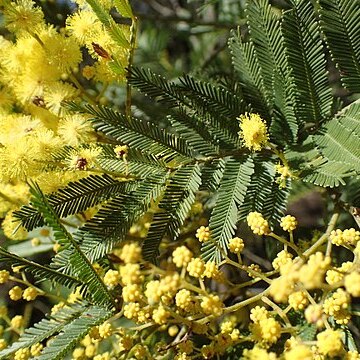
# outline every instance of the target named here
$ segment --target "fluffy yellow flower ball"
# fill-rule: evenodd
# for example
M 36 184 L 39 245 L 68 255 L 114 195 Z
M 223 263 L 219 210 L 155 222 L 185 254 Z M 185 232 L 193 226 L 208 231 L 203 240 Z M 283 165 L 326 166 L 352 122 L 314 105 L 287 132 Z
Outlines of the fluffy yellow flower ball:
M 209 240 L 210 236 L 210 231 L 209 227 L 201 226 L 201 227 L 197 229 L 196 233 L 195 237 L 196 236 L 200 242 L 207 242 Z
M 191 260 L 193 256 L 193 253 L 185 246 L 179 246 L 173 251 L 172 256 L 174 264 L 179 268 L 187 266 L 188 264 Z
M 313 354 L 310 348 L 305 345 L 299 344 L 295 346 L 291 349 L 291 350 L 285 353 L 285 360 L 312 360 L 314 359 Z
M 35 300 L 39 293 L 34 287 L 29 287 L 25 289 L 22 295 L 24 300 L 30 301 Z
M 268 221 L 264 219 L 262 215 L 258 212 L 252 212 L 248 214 L 247 219 L 248 226 L 250 227 L 254 234 L 261 235 L 265 235 L 271 232 L 269 226 Z
M 281 218 L 280 226 L 284 229 L 283 230 L 290 232 L 295 230 L 297 226 L 298 223 L 295 217 L 290 215 L 288 215 L 286 216 Z
M 354 271 L 349 274 L 345 276 L 344 283 L 345 287 L 347 292 L 354 297 L 360 297 L 360 273 Z
M 229 242 L 229 245 L 228 245 L 230 252 L 237 254 L 239 254 L 243 251 L 244 247 L 244 243 L 243 239 L 242 239 L 238 237 L 234 237 L 236 238 L 232 238 Z
M 317 346 L 320 354 L 324 355 L 328 355 L 332 357 L 339 355 L 343 352 L 343 345 L 341 339 L 341 334 L 339 331 L 331 329 L 327 329 L 317 335 Z
M 253 151 L 260 151 L 266 144 L 269 139 L 269 134 L 268 136 L 267 131 L 266 122 L 257 114 L 250 114 L 246 113 L 245 115 L 240 115 L 238 119 L 240 122 L 240 129 L 239 134 L 240 138 L 244 141 L 246 147 Z

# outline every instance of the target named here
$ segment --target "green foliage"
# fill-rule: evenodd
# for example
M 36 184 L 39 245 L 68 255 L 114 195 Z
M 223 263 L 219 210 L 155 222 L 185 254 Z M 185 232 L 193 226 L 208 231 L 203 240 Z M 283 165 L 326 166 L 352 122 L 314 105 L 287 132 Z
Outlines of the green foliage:
M 82 284 L 80 280 L 75 277 L 64 274 L 53 269 L 18 256 L 9 252 L 4 249 L 0 247 L 0 262 L 5 263 L 8 265 L 15 267 L 19 266 L 27 273 L 34 275 L 37 282 L 48 280 L 65 286 L 69 288 L 73 288 Z
M 88 259 L 80 248 L 80 246 L 70 233 L 65 229 L 64 225 L 60 222 L 59 218 L 38 186 L 34 185 L 31 189 L 32 199 L 31 204 L 40 212 L 44 219 L 45 223 L 53 229 L 54 237 L 63 248 L 59 255 L 65 250 L 68 250 L 66 254 L 66 260 L 69 264 L 73 274 L 82 281 L 81 290 L 84 296 L 91 299 L 96 304 L 102 305 L 107 308 L 113 308 L 115 305 L 114 299 L 93 267 Z
M 223 177 L 219 188 L 217 201 L 210 218 L 209 225 L 212 230 L 212 240 L 203 245 L 203 259 L 220 262 L 224 253 L 227 253 L 227 247 L 229 240 L 233 237 L 236 228 L 238 207 L 242 205 L 248 187 L 250 183 L 253 172 L 253 161 L 251 157 L 242 159 L 240 158 L 231 158 L 226 161 Z
M 47 200 L 57 215 L 62 218 L 70 215 L 77 214 L 103 202 L 120 193 L 126 193 L 129 191 L 131 184 L 124 181 L 118 181 L 105 174 L 103 175 L 91 175 L 76 182 L 77 183 L 71 182 L 64 188 L 53 194 L 46 196 Z M 33 207 L 28 206 L 24 206 L 21 210 L 15 213 L 15 218 L 21 219 L 24 226 L 29 230 L 33 229 L 44 224 L 43 218 L 38 210 Z
M 163 197 L 158 206 L 158 211 L 154 214 L 153 219 L 143 246 L 143 259 L 150 261 L 155 262 L 158 254 L 158 248 L 163 237 L 167 234 L 170 240 L 174 240 L 179 235 L 181 227 L 185 220 L 195 199 L 195 192 L 199 189 L 200 181 L 200 170 L 198 165 L 191 165 L 181 168 L 174 173 L 169 182 L 164 192 Z
M 167 175 L 157 175 L 145 178 L 136 189 L 127 195 L 121 195 L 111 200 L 88 222 L 75 234 L 76 238 L 81 239 L 81 249 L 93 262 L 105 256 L 111 249 L 125 238 L 132 224 L 136 222 L 151 206 L 151 201 L 159 198 L 166 185 Z
M 101 307 L 95 306 L 87 306 L 82 313 L 69 323 L 64 326 L 61 331 L 53 340 L 50 346 L 47 346 L 36 359 L 41 360 L 58 360 L 63 359 L 66 354 L 91 330 L 91 328 L 102 323 L 112 315 L 112 312 Z
M 61 309 L 53 315 L 48 318 L 43 319 L 32 327 L 28 328 L 21 337 L 8 348 L 4 350 L 0 351 L 0 359 L 6 359 L 10 355 L 22 348 L 30 347 L 60 333 L 66 325 L 70 324 L 84 313 L 88 313 L 88 305 L 85 301 L 83 304 L 75 304 L 71 306 L 67 306 Z
M 297 1 L 292 10 L 286 11 L 283 16 L 282 29 L 287 58 L 296 89 L 294 96 L 295 113 L 300 121 L 318 123 L 324 120 L 331 115 L 331 111 L 333 99 L 327 76 L 325 55 L 318 24 L 314 13 L 313 4 L 309 1 Z
M 320 7 L 321 23 L 321 28 L 325 35 L 327 43 L 334 61 L 339 69 L 343 86 L 350 91 L 360 93 L 360 66 L 359 62 L 360 52 L 360 40 L 359 36 L 360 26 L 358 19 L 360 15 L 360 10 L 358 1 L 348 0 L 319 0 Z
M 231 32 L 229 44 L 233 65 L 232 79 L 220 76 L 208 78 L 207 74 L 187 74 L 176 80 L 169 80 L 151 70 L 132 66 L 128 74 L 129 84 L 162 105 L 161 115 L 154 110 L 138 111 L 133 118 L 109 107 L 71 104 L 69 108 L 89 114 L 94 127 L 107 141 L 100 144 L 102 151 L 98 161 L 101 170 L 113 176 L 92 176 L 70 184 L 59 192 L 44 197 L 58 217 L 76 214 L 95 205 L 102 205 L 98 213 L 74 233 L 75 244 L 91 262 L 99 260 L 124 239 L 132 224 L 150 210 L 153 214 L 149 232 L 143 244 L 144 258 L 155 261 L 158 246 L 165 235 L 170 240 L 176 239 L 197 194 L 204 191 L 209 199 L 210 225 L 213 241 L 203 246 L 203 258 L 220 260 L 229 240 L 235 233 L 238 221 L 243 221 L 250 211 L 260 211 L 273 225 L 286 210 L 286 200 L 291 187 L 290 179 L 280 180 L 274 165 L 289 166 L 293 176 L 302 181 L 325 187 L 337 187 L 345 184 L 350 177 L 360 173 L 359 131 L 359 106 L 356 102 L 343 109 L 341 103 L 332 93 L 328 78 L 326 56 L 327 48 L 322 40 L 324 31 L 331 52 L 343 75 L 343 83 L 350 91 L 356 91 L 358 38 L 355 18 L 358 12 L 352 2 L 343 0 L 321 1 L 319 11 L 311 2 L 303 0 L 288 2 L 287 10 L 281 13 L 265 0 L 256 0 L 247 2 L 246 13 L 247 33 L 240 28 Z M 266 122 L 273 147 L 265 149 L 258 155 L 251 154 L 243 145 L 239 135 L 238 116 L 247 111 L 259 113 Z M 39 212 L 30 207 L 25 207 L 16 214 L 28 230 L 42 224 Z M 54 266 L 71 274 L 71 268 L 65 259 L 70 250 L 66 248 L 54 260 Z M 119 159 L 114 152 L 113 144 L 125 144 L 130 147 L 125 158 Z M 110 26 L 108 15 L 101 12 L 96 1 L 90 1 L 91 5 L 106 26 Z M 130 17 L 132 13 L 126 7 L 127 2 L 118 2 L 119 11 Z M 339 43 L 334 40 L 339 34 L 347 40 Z M 318 21 L 317 10 L 321 16 L 321 27 Z

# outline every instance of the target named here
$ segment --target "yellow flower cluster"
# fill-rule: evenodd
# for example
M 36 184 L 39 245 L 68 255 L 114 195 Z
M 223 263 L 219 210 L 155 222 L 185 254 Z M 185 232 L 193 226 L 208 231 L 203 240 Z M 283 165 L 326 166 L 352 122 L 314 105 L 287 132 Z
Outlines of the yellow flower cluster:
M 207 242 L 209 240 L 210 236 L 210 232 L 209 227 L 202 226 L 196 230 L 196 236 L 200 242 Z
M 360 231 L 355 230 L 354 228 L 350 228 L 343 231 L 339 229 L 335 230 L 332 231 L 330 237 L 332 243 L 337 246 L 343 246 L 347 247 L 348 246 L 352 247 L 351 246 L 355 247 L 359 241 L 360 239 Z
M 270 231 L 269 225 L 267 220 L 264 219 L 262 215 L 258 212 L 252 212 L 248 214 L 247 218 L 247 222 L 252 231 L 257 235 L 265 235 L 269 233 Z
M 269 135 L 268 135 L 265 121 L 257 114 L 250 114 L 246 113 L 245 115 L 241 115 L 238 119 L 240 123 L 240 128 L 239 135 L 244 142 L 245 147 L 253 151 L 260 151 L 267 143 L 269 139 Z
M 288 215 L 286 216 L 281 218 L 280 226 L 284 229 L 283 230 L 290 232 L 295 230 L 297 226 L 297 221 L 295 217 L 290 215 Z
M 5 235 L 11 239 L 20 240 L 26 239 L 29 234 L 21 227 L 17 228 L 18 223 L 13 223 L 10 212 L 29 202 L 28 179 L 35 180 L 45 193 L 53 192 L 70 182 L 87 175 L 86 171 L 98 170 L 100 166 L 98 160 L 103 150 L 96 145 L 97 139 L 88 117 L 82 114 L 70 111 L 64 107 L 64 102 L 69 101 L 79 102 L 85 99 L 98 104 L 109 83 L 124 82 L 130 47 L 130 26 L 117 24 L 111 19 L 110 10 L 113 6 L 111 0 L 103 14 L 108 17 L 111 26 L 107 27 L 98 18 L 90 6 L 82 4 L 76 11 L 67 18 L 62 27 L 50 25 L 45 19 L 42 8 L 31 0 L 8 0 L 0 3 L 5 30 L 0 38 L 0 124 L 1 128 L 0 141 L 0 185 L 2 196 L 0 204 L 0 216 L 6 218 L 2 225 Z M 85 82 L 80 70 L 83 61 L 84 47 L 92 55 L 91 66 L 86 66 L 89 81 Z M 56 157 L 66 146 L 71 146 L 61 158 Z M 96 93 L 92 98 L 89 89 Z M 116 71 L 114 71 L 114 61 L 116 57 Z
M 234 237 L 236 238 L 232 238 L 229 242 L 229 248 L 230 252 L 237 254 L 239 254 L 243 251 L 244 247 L 244 243 L 243 239 L 242 239 L 238 237 Z

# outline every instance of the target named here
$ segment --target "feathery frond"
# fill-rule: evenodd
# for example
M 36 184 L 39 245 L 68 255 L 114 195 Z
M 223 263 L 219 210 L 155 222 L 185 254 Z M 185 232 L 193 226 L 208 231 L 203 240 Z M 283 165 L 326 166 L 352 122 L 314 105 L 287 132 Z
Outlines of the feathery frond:
M 59 218 L 38 186 L 35 183 L 30 189 L 32 196 L 31 204 L 41 213 L 46 224 L 53 229 L 54 237 L 66 250 L 71 249 L 71 254 L 68 259 L 68 260 L 74 274 L 76 276 L 83 282 L 82 290 L 85 296 L 90 297 L 91 300 L 98 304 L 109 308 L 113 308 L 115 304 L 112 296 L 103 282 L 89 261 L 80 248 L 79 244 L 74 239 L 72 235 L 68 232 L 60 221 Z
M 181 92 L 176 84 L 167 80 L 162 76 L 154 73 L 149 69 L 138 68 L 136 67 L 132 67 L 129 72 L 128 79 L 129 84 L 135 87 L 147 96 L 148 96 L 156 100 L 165 104 L 170 107 L 174 107 L 180 104 L 188 105 L 187 99 L 183 97 Z
M 114 314 L 110 311 L 98 306 L 87 306 L 79 316 L 63 327 L 61 331 L 44 349 L 39 356 L 35 357 L 36 360 L 58 360 L 63 359 L 66 354 L 75 347 L 78 342 L 91 330 L 91 328 L 104 322 Z
M 268 120 L 270 116 L 269 102 L 268 102 L 266 90 L 263 79 L 261 75 L 262 71 L 256 55 L 254 44 L 251 42 L 244 42 L 241 37 L 240 28 L 237 32 L 233 31 L 229 41 L 229 47 L 231 51 L 234 69 L 239 77 L 240 83 L 243 88 L 243 96 L 246 103 L 249 103 L 253 111 L 258 113 Z
M 180 229 L 186 218 L 195 199 L 195 193 L 199 188 L 201 179 L 199 165 L 195 165 L 185 166 L 176 171 L 170 179 L 169 183 L 166 188 L 163 197 L 158 206 L 159 210 L 155 213 L 145 241 L 142 248 L 143 259 L 154 262 L 158 254 L 158 248 L 164 235 L 168 235 L 170 240 L 174 240 L 180 234 Z
M 254 165 L 251 157 L 243 158 L 239 158 L 231 157 L 226 161 L 224 173 L 218 192 L 217 200 L 209 221 L 209 225 L 211 232 L 212 240 L 203 244 L 202 251 L 202 255 L 204 259 L 209 260 L 221 261 L 223 253 L 227 253 L 227 246 L 229 241 L 234 235 L 236 227 L 238 207 L 242 205 L 247 190 L 251 180 L 251 176 L 254 171 Z
M 284 12 L 282 24 L 282 32 L 284 39 L 288 64 L 290 67 L 295 87 L 294 89 L 295 113 L 301 122 L 312 122 L 317 124 L 331 115 L 331 111 L 333 102 L 332 92 L 328 81 L 325 56 L 318 24 L 316 20 L 312 3 L 307 0 L 296 1 L 291 10 Z
M 13 266 L 20 266 L 22 270 L 35 276 L 37 282 L 48 280 L 65 286 L 69 288 L 73 288 L 82 284 L 80 280 L 75 277 L 67 275 L 45 266 L 26 259 L 18 256 L 7 251 L 4 248 L 0 247 L 0 262 L 4 262 L 8 265 Z
M 104 170 L 113 173 L 117 173 L 142 178 L 151 174 L 159 174 L 168 171 L 167 163 L 163 159 L 159 159 L 155 156 L 149 153 L 145 153 L 137 149 L 129 148 L 125 159 L 119 159 L 114 152 L 114 147 L 110 145 L 102 145 L 102 154 L 97 160 L 100 167 Z M 131 187 L 132 191 L 135 187 Z M 122 193 L 128 193 L 128 191 Z
M 177 156 L 190 158 L 193 158 L 193 150 L 189 145 L 186 140 L 179 135 L 175 135 L 168 132 L 164 129 L 160 129 L 157 124 L 147 121 L 135 118 L 129 119 L 124 115 L 115 111 L 110 108 L 87 105 L 86 110 L 93 116 L 92 121 L 94 128 L 98 131 L 100 131 L 109 136 L 136 149 L 150 153 L 156 156 L 162 156 L 164 160 L 169 161 Z
M 109 201 L 94 217 L 75 233 L 76 238 L 81 240 L 81 248 L 89 259 L 93 262 L 101 258 L 117 244 L 118 244 L 124 239 L 132 224 L 142 216 L 149 208 L 152 200 L 156 200 L 161 195 L 169 175 L 155 175 L 145 178 L 134 191 L 126 195 L 121 195 Z
M 325 35 L 326 39 L 332 58 L 340 71 L 342 83 L 345 88 L 352 92 L 360 93 L 360 24 L 359 20 L 360 14 L 360 8 L 358 0 L 320 0 L 320 20 L 321 28 Z
M 247 22 L 251 39 L 255 50 L 255 55 L 259 65 L 259 69 L 265 90 L 265 94 L 268 104 L 273 107 L 275 91 L 274 84 L 279 82 L 284 83 L 284 75 L 287 70 L 283 40 L 279 30 L 280 22 L 268 0 L 254 0 L 248 2 L 246 8 Z
M 202 176 L 200 190 L 204 190 L 215 191 L 217 190 L 222 179 L 226 163 L 224 159 L 216 159 L 212 161 L 205 163 L 202 168 L 201 175 Z
M 131 182 L 116 180 L 105 174 L 103 175 L 91 175 L 75 182 L 71 182 L 64 188 L 60 189 L 55 193 L 46 196 L 47 200 L 59 218 L 63 218 L 73 214 L 77 214 L 105 201 L 119 193 L 127 193 L 131 188 Z M 14 217 L 20 219 L 23 226 L 29 231 L 44 224 L 42 216 L 35 208 L 28 206 L 23 206 L 19 211 L 14 212 Z
M 186 75 L 180 79 L 181 84 L 180 88 L 184 94 L 188 97 L 190 104 L 188 105 L 200 115 L 208 114 L 215 118 L 221 126 L 230 130 L 236 141 L 238 128 L 237 121 L 235 120 L 238 115 L 245 112 L 245 106 L 242 100 L 238 96 L 223 88 L 204 81 L 196 80 L 193 77 Z
M 85 302 L 81 304 L 74 304 L 70 306 L 67 306 L 61 309 L 53 315 L 49 316 L 49 318 L 45 318 L 31 327 L 27 328 L 20 338 L 9 347 L 0 351 L 0 360 L 5 359 L 18 350 L 22 348 L 28 348 L 35 344 L 39 343 L 61 332 L 64 327 L 78 317 L 84 312 L 88 312 L 86 307 L 90 305 Z

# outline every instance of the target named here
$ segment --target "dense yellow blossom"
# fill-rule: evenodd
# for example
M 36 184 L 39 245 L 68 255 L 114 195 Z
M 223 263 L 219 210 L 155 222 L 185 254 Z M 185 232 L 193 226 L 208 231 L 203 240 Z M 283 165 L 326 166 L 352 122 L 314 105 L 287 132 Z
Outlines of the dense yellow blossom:
M 344 285 L 346 290 L 351 296 L 356 297 L 360 297 L 360 273 L 355 271 L 345 276 L 344 281 Z
M 10 274 L 7 270 L 0 270 L 0 284 L 3 284 L 7 282 L 9 278 Z
M 125 302 L 133 302 L 138 301 L 141 299 L 142 295 L 141 287 L 137 284 L 130 284 L 125 286 L 124 286 L 122 290 L 122 295 Z
M 39 26 L 44 24 L 43 14 L 40 8 L 36 6 L 34 2 L 30 0 L 19 0 L 11 2 L 10 6 L 7 6 L 4 11 L 5 22 L 5 26 L 11 31 L 16 33 L 27 32 L 32 32 Z
M 338 288 L 330 297 L 325 300 L 323 305 L 324 313 L 330 316 L 333 316 L 335 320 L 338 324 L 347 324 L 350 319 L 350 315 L 348 311 L 350 304 L 351 299 L 349 294 L 341 288 Z
M 250 319 L 255 323 L 261 322 L 260 321 L 268 318 L 269 317 L 269 313 L 265 307 L 264 307 L 257 306 L 252 309 L 251 310 L 250 315 Z
M 240 237 L 236 237 L 231 239 L 230 239 L 228 247 L 229 247 L 230 252 L 237 254 L 239 254 L 243 251 L 244 247 L 244 243 L 243 239 L 239 238 Z
M 28 300 L 26 301 L 31 301 L 36 299 L 36 298 L 39 294 L 38 290 L 36 288 L 32 287 L 29 287 L 24 290 L 22 295 L 23 299 Z
M 250 328 L 252 333 L 257 341 L 264 342 L 270 344 L 274 343 L 280 338 L 281 332 L 281 327 L 280 323 L 275 320 L 276 319 L 269 317 L 271 318 L 264 318 L 253 324 L 252 324 Z
M 265 146 L 269 139 L 269 138 L 265 121 L 257 114 L 250 114 L 246 113 L 245 115 L 240 115 L 239 119 L 240 123 L 240 128 L 239 135 L 244 142 L 246 147 L 253 151 L 259 151 Z
M 304 310 L 304 309 L 307 305 L 309 301 L 307 294 L 305 291 L 298 291 L 289 295 L 289 299 L 288 300 L 290 306 L 295 310 Z
M 185 246 L 179 246 L 173 251 L 172 256 L 174 264 L 179 268 L 187 266 L 188 264 L 191 260 L 193 256 L 193 253 Z
M 14 286 L 13 288 L 9 290 L 9 296 L 11 300 L 16 301 L 21 299 L 22 297 L 23 291 L 21 287 L 19 286 Z
M 269 225 L 267 221 L 263 217 L 260 213 L 256 212 L 251 212 L 247 217 L 247 222 L 249 226 L 254 233 L 254 234 L 261 235 L 265 235 L 269 233 L 270 231 Z
M 187 270 L 190 276 L 200 278 L 204 276 L 205 266 L 205 265 L 204 261 L 200 258 L 192 258 L 188 265 L 187 266 Z
M 200 242 L 207 242 L 209 240 L 210 236 L 210 232 L 209 227 L 201 226 L 201 227 L 197 229 L 195 237 L 196 236 Z
M 158 308 L 154 309 L 152 317 L 155 323 L 161 325 L 165 324 L 170 316 L 170 312 L 166 310 L 163 306 L 160 305 Z
M 296 345 L 287 352 L 285 354 L 285 360 L 313 360 L 313 354 L 311 350 L 308 346 L 301 344 L 297 345 Z
M 341 339 L 342 337 L 340 331 L 331 329 L 327 329 L 317 335 L 317 346 L 320 353 L 324 355 L 328 355 L 332 357 L 339 355 L 343 352 L 343 345 Z
M 105 322 L 98 327 L 99 335 L 102 338 L 106 338 L 112 335 L 113 329 L 112 324 L 108 322 Z
M 129 263 L 136 263 L 140 261 L 141 259 L 141 247 L 136 243 L 128 243 L 130 244 L 125 244 L 122 248 L 121 252 L 119 256 L 121 260 L 123 260 L 126 264 Z
M 278 253 L 275 259 L 273 260 L 272 265 L 273 266 L 275 270 L 279 270 L 283 267 L 287 265 L 292 263 L 292 261 L 293 255 L 287 251 L 286 250 L 282 250 L 282 251 Z
M 175 299 L 176 307 L 177 305 L 180 309 L 184 310 L 189 313 L 193 311 L 196 303 L 190 291 L 186 289 L 181 289 L 176 295 Z
M 117 270 L 113 270 L 111 269 L 107 271 L 104 277 L 104 282 L 109 288 L 113 288 L 119 284 L 120 280 L 120 274 Z
M 15 315 L 11 320 L 11 327 L 15 329 L 21 329 L 19 328 L 23 327 L 24 321 L 24 319 L 22 315 Z
M 259 347 L 254 347 L 254 348 L 250 350 L 246 349 L 244 350 L 243 355 L 243 359 L 246 360 L 277 360 L 277 357 L 275 353 L 271 352 L 267 352 L 267 350 L 263 348 Z
M 82 143 L 90 142 L 94 140 L 94 133 L 90 123 L 87 118 L 81 115 L 67 115 L 59 121 L 58 132 L 59 135 L 66 145 L 74 146 L 78 146 Z
M 222 312 L 224 306 L 220 299 L 218 295 L 212 295 L 212 294 L 202 298 L 200 305 L 202 309 L 205 314 L 209 315 L 211 314 L 216 316 L 220 316 Z
M 308 289 L 313 289 L 319 287 L 323 284 L 325 274 L 331 262 L 330 258 L 324 256 L 324 254 L 320 252 L 314 253 L 316 254 L 311 255 L 307 263 L 300 268 L 299 273 L 299 279 L 304 285 Z
M 14 355 L 14 360 L 28 360 L 30 357 L 31 356 L 30 349 L 26 348 L 22 348 L 22 349 L 17 350 Z
M 283 230 L 290 232 L 295 230 L 297 226 L 298 223 L 295 217 L 290 215 L 288 215 L 286 216 L 281 218 L 280 226 L 284 229 Z

